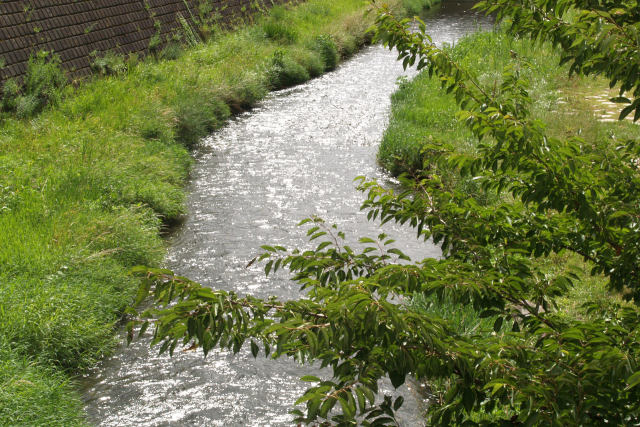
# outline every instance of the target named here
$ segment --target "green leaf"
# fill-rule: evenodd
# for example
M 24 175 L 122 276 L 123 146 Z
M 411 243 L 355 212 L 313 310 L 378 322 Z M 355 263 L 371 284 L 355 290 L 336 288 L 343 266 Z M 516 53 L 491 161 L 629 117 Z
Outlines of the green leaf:
M 640 384 L 640 371 L 638 371 L 631 375 L 626 381 L 627 385 L 625 389 L 625 391 L 627 391 L 635 387 L 639 384 Z
M 502 327 L 504 319 L 503 317 L 497 317 L 494 323 L 493 328 L 493 329 L 496 333 L 500 331 Z
M 398 411 L 404 402 L 404 398 L 401 396 L 400 396 L 396 398 L 396 399 L 393 406 L 394 411 Z
M 401 372 L 396 371 L 392 371 L 390 372 L 389 373 L 389 377 L 394 388 L 396 388 L 396 389 L 402 385 L 405 381 L 405 375 Z

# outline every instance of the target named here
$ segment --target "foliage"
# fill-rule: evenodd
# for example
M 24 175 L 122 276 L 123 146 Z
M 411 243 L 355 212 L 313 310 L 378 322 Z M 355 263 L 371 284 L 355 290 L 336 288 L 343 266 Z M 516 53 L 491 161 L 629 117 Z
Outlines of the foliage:
M 162 43 L 162 39 L 159 33 L 160 32 L 157 32 L 150 37 L 147 49 L 153 56 L 157 56 L 160 51 L 160 50 Z
M 21 92 L 21 88 L 19 82 L 14 78 L 10 78 L 5 81 L 3 85 L 2 96 L 2 110 L 10 112 L 11 111 L 15 111 L 17 107 L 17 101 L 19 96 Z
M 187 147 L 194 147 L 198 140 L 203 136 L 215 129 L 220 127 L 230 115 L 230 111 L 227 105 L 219 99 L 214 97 L 210 98 L 200 96 L 193 91 L 185 90 L 180 96 L 176 108 L 176 121 L 175 136 L 177 141 L 183 144 Z
M 266 37 L 277 42 L 289 44 L 294 42 L 297 40 L 298 36 L 294 29 L 287 24 L 281 21 L 277 21 L 272 19 L 267 21 L 262 25 L 262 29 Z
M 323 35 L 317 36 L 313 43 L 313 49 L 319 53 L 323 63 L 326 70 L 331 70 L 335 69 L 338 63 L 339 59 L 339 54 L 335 43 L 329 35 Z
M 111 75 L 118 75 L 127 72 L 127 65 L 124 56 L 111 51 L 106 51 L 103 55 L 99 55 L 97 51 L 93 51 L 90 55 L 92 59 L 90 65 L 92 70 L 96 73 L 102 76 Z
M 169 41 L 161 51 L 158 57 L 163 60 L 174 60 L 179 59 L 183 52 L 182 46 L 178 42 L 174 41 Z
M 267 75 L 271 88 L 276 89 L 286 88 L 306 81 L 310 78 L 308 71 L 301 65 L 287 55 L 281 50 L 276 50 L 270 60 L 270 64 L 268 66 Z
M 25 96 L 35 98 L 35 109 L 24 114 L 24 116 L 31 115 L 40 111 L 47 105 L 56 105 L 61 100 L 62 92 L 62 88 L 66 85 L 67 81 L 66 77 L 60 66 L 61 62 L 60 57 L 52 52 L 42 51 L 29 59 L 25 76 L 24 87 Z
M 203 42 L 200 36 L 197 31 L 193 29 L 191 25 L 181 13 L 177 13 L 177 20 L 180 25 L 181 29 L 181 37 L 184 41 L 184 43 L 188 46 L 194 47 Z
M 290 44 L 296 42 L 298 39 L 298 34 L 296 29 L 286 19 L 286 10 L 284 6 L 278 5 L 272 7 L 269 12 L 268 17 L 262 24 L 261 28 L 268 39 L 284 44 Z
M 68 81 L 60 66 L 61 61 L 58 55 L 52 52 L 41 51 L 29 58 L 22 88 L 15 79 L 9 79 L 3 84 L 2 99 L 2 110 L 9 112 L 15 112 L 20 119 L 30 117 L 40 112 L 48 105 L 56 105 L 61 101 L 63 89 Z
M 220 12 L 215 8 L 211 0 L 199 0 L 197 7 L 197 11 L 195 15 L 190 11 L 191 17 L 194 21 L 198 30 L 199 35 L 204 41 L 208 40 L 218 33 L 220 32 L 219 23 L 221 16 Z
M 406 10 L 407 14 L 412 15 L 420 15 L 424 11 L 431 8 L 436 1 L 430 0 L 403 0 L 402 5 Z
M 463 178 L 474 178 L 483 192 L 496 198 L 489 206 L 455 187 L 445 188 L 436 171 L 425 169 L 415 176 L 400 178 L 405 188 L 399 193 L 363 178 L 359 187 L 368 195 L 363 207 L 371 220 L 394 221 L 416 228 L 418 237 L 441 245 L 443 257 L 412 262 L 384 235 L 359 240 L 366 247 L 358 252 L 345 243 L 345 235 L 316 218 L 307 220 L 309 239 L 320 242 L 314 250 L 301 251 L 263 245 L 266 274 L 287 267 L 306 295 L 297 301 L 265 300 L 207 288 L 165 270 L 136 269 L 144 279 L 137 302 L 152 294 L 158 308 L 149 309 L 128 325 L 131 338 L 138 323 L 143 331 L 154 324 L 154 344 L 161 344 L 160 350 L 173 352 L 178 344 L 200 346 L 205 353 L 218 346 L 238 352 L 246 342 L 255 357 L 261 350 L 269 357 L 289 356 L 301 362 L 317 361 L 333 370 L 331 380 L 308 376 L 301 379 L 313 384 L 296 403 L 306 405 L 306 411 L 294 410 L 297 422 L 378 425 L 396 424 L 394 413 L 403 402 L 377 398 L 379 381 L 386 376 L 396 388 L 409 376 L 445 384 L 447 389 L 429 406 L 428 423 L 435 425 L 519 424 L 530 425 L 640 424 L 640 263 L 639 146 L 637 140 L 617 141 L 612 150 L 608 140 L 588 141 L 578 135 L 550 136 L 544 123 L 532 117 L 529 85 L 522 73 L 527 63 L 516 61 L 506 67 L 497 84 L 488 86 L 431 41 L 422 22 L 415 31 L 411 20 L 398 20 L 382 6 L 377 19 L 378 38 L 390 48 L 396 48 L 405 67 L 415 65 L 437 80 L 461 108 L 459 115 L 479 142 L 474 153 L 454 153 L 436 141 L 425 143 L 431 154 Z M 513 28 L 523 25 L 542 38 L 555 34 L 539 4 L 554 4 L 553 11 L 562 18 L 570 5 L 576 21 L 552 21 L 579 41 L 580 57 L 570 43 L 563 54 L 573 57 L 572 71 L 603 74 L 626 89 L 640 85 L 640 74 L 629 72 L 638 49 L 627 41 L 637 22 L 635 1 L 588 8 L 594 2 L 491 0 L 481 6 L 489 11 L 497 4 L 502 17 L 512 16 Z M 611 292 L 622 292 L 634 305 L 611 299 L 587 301 L 582 317 L 570 318 L 559 313 L 557 302 L 571 291 L 579 277 L 565 268 L 551 275 L 541 261 L 567 253 L 576 254 L 592 267 L 591 274 L 604 276 Z M 493 333 L 455 329 L 436 312 L 416 310 L 400 302 L 417 294 L 439 302 L 474 308 L 481 318 L 491 318 Z M 600 25 L 613 25 L 591 42 L 593 16 L 601 16 Z M 612 35 L 609 43 L 597 38 L 603 34 Z M 617 37 L 624 54 L 618 57 Z

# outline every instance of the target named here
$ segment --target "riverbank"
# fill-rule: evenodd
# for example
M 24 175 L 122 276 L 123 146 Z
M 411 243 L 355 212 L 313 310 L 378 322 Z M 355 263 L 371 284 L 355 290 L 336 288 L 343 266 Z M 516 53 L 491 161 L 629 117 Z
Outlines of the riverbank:
M 271 90 L 293 85 L 333 68 L 340 59 L 348 57 L 369 40 L 365 33 L 374 16 L 366 14 L 366 5 L 356 0 L 313 0 L 292 8 L 278 7 L 253 25 L 215 36 L 209 41 L 172 54 L 173 60 L 129 62 L 121 73 L 67 88 L 61 103 L 28 120 L 5 117 L 0 127 L 1 162 L 0 191 L 0 313 L 0 425 L 75 425 L 85 423 L 81 404 L 69 376 L 89 367 L 115 347 L 114 329 L 122 311 L 131 300 L 137 285 L 126 273 L 135 264 L 159 265 L 165 250 L 159 234 L 164 224 L 179 220 L 184 213 L 184 187 L 191 162 L 188 149 L 209 132 L 222 126 L 233 113 L 249 108 Z
M 546 123 L 547 135 L 558 138 L 579 135 L 587 146 L 601 150 L 602 156 L 613 155 L 619 141 L 638 137 L 640 128 L 628 121 L 611 121 L 611 111 L 603 112 L 603 105 L 593 101 L 607 96 L 609 86 L 600 79 L 568 77 L 569 66 L 558 66 L 559 53 L 547 45 L 535 45 L 527 40 L 518 40 L 498 31 L 474 34 L 463 39 L 447 51 L 451 57 L 476 76 L 479 82 L 489 90 L 500 91 L 502 69 L 508 64 L 512 64 L 530 84 L 528 91 L 533 101 L 530 108 L 532 115 L 542 123 Z M 442 151 L 453 156 L 461 154 L 472 156 L 477 153 L 477 140 L 456 115 L 458 108 L 454 97 L 441 90 L 439 82 L 423 73 L 410 82 L 405 82 L 393 96 L 390 122 L 378 153 L 378 162 L 394 176 L 404 174 L 422 179 L 431 179 L 435 176 L 441 180 L 443 191 L 457 191 L 485 206 L 495 205 L 499 196 L 509 201 L 509 195 L 486 194 L 474 178 L 461 178 L 455 166 L 444 155 L 435 161 L 434 146 L 439 143 Z M 599 300 L 613 300 L 624 305 L 620 294 L 608 291 L 605 276 L 590 274 L 592 266 L 569 250 L 536 258 L 535 262 L 550 279 L 570 271 L 577 274 L 574 286 L 557 300 L 556 317 L 567 320 L 586 319 L 592 316 L 582 305 L 588 301 Z M 452 328 L 462 334 L 494 334 L 494 319 L 481 319 L 471 306 L 461 307 L 455 304 L 436 304 L 435 300 L 418 295 L 413 302 L 413 308 L 421 312 L 435 313 L 449 320 Z M 445 378 L 441 383 L 431 384 L 430 398 L 436 399 L 449 388 Z M 477 421 L 490 419 L 491 415 L 475 414 Z M 430 151 L 424 148 L 426 142 L 430 143 Z

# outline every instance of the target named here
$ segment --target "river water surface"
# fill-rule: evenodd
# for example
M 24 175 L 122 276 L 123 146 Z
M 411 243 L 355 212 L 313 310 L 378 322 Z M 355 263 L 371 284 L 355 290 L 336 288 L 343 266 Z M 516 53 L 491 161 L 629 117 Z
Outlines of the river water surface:
M 261 266 L 245 267 L 264 244 L 279 244 L 289 248 L 307 246 L 305 230 L 295 226 L 299 221 L 316 214 L 331 224 L 335 223 L 354 241 L 363 236 L 375 237 L 380 231 L 379 224 L 366 221 L 366 213 L 358 211 L 364 196 L 355 189 L 353 178 L 362 174 L 393 186 L 392 182 L 376 165 L 376 150 L 387 122 L 391 96 L 399 76 L 409 76 L 395 60 L 396 55 L 379 46 L 370 46 L 332 72 L 295 88 L 274 93 L 250 112 L 238 116 L 224 128 L 204 140 L 202 146 L 195 154 L 196 162 L 189 187 L 189 218 L 172 238 L 166 265 L 177 273 L 212 287 L 263 297 L 274 295 L 284 300 L 299 297 L 298 286 L 287 279 L 286 272 L 265 278 Z M 85 381 L 84 396 L 89 421 L 102 426 L 150 425 L 275 426 L 292 424 L 289 410 L 308 385 L 298 380 L 304 374 L 330 375 L 329 371 L 322 371 L 287 360 L 254 359 L 246 350 L 235 356 L 226 351 L 214 350 L 205 359 L 200 352 L 176 352 L 173 358 L 149 348 L 149 340 L 140 339 L 103 361 Z M 490 25 L 487 20 L 469 11 L 470 3 L 447 2 L 426 17 L 427 28 L 436 43 L 451 42 L 482 25 Z M 384 231 L 396 240 L 396 246 L 415 259 L 440 256 L 438 247 L 416 241 L 413 230 L 385 224 Z M 396 392 L 404 395 L 406 402 L 400 419 L 404 425 L 420 424 L 420 401 L 406 385 Z

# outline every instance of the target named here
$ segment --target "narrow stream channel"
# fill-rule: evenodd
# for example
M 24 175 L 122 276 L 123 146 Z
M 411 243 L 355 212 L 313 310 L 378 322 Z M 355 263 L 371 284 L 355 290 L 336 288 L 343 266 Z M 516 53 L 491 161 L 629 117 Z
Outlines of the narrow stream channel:
M 288 280 L 286 273 L 265 278 L 261 266 L 245 267 L 263 244 L 279 244 L 290 248 L 307 246 L 305 230 L 295 226 L 302 219 L 315 214 L 337 225 L 354 241 L 363 236 L 376 236 L 380 231 L 378 224 L 367 222 L 366 213 L 358 211 L 364 196 L 355 189 L 353 179 L 360 174 L 393 184 L 376 165 L 376 150 L 387 122 L 391 93 L 395 90 L 397 78 L 406 74 L 395 60 L 395 54 L 378 46 L 370 46 L 333 72 L 293 89 L 274 93 L 252 111 L 239 116 L 223 129 L 207 138 L 195 155 L 196 161 L 189 187 L 189 218 L 172 239 L 166 263 L 168 268 L 209 286 L 263 297 L 274 295 L 286 300 L 299 296 L 297 285 Z M 99 426 L 149 425 L 268 426 L 291 425 L 290 408 L 308 385 L 298 380 L 302 375 L 317 372 L 312 366 L 301 367 L 291 360 L 272 361 L 259 356 L 255 361 L 247 350 L 235 356 L 225 351 L 212 351 L 206 359 L 198 352 L 176 352 L 173 358 L 149 348 L 149 340 L 142 339 L 120 349 L 111 357 L 103 361 L 86 381 L 84 395 L 89 420 Z M 427 27 L 436 43 L 451 42 L 489 21 L 469 11 L 470 3 L 447 2 L 426 17 Z M 384 231 L 396 239 L 396 246 L 415 259 L 439 256 L 439 248 L 416 241 L 414 230 L 385 225 Z M 407 400 L 401 417 L 404 425 L 420 424 L 419 401 L 404 385 L 399 391 Z M 319 376 L 327 376 L 329 371 L 320 371 Z

